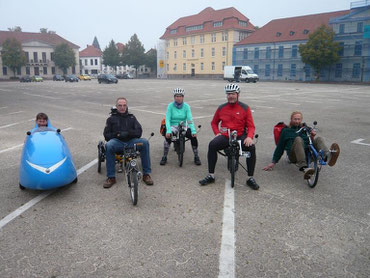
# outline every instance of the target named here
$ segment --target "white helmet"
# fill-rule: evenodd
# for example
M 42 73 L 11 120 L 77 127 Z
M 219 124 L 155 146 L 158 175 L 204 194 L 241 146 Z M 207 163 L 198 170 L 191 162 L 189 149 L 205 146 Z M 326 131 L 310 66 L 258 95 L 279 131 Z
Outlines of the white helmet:
M 225 88 L 225 92 L 226 94 L 231 93 L 235 93 L 239 94 L 240 92 L 240 88 L 237 84 L 233 83 L 230 83 L 226 85 Z
M 184 96 L 185 94 L 185 93 L 184 89 L 180 88 L 177 88 L 173 90 L 173 94 L 174 96 L 179 95 Z

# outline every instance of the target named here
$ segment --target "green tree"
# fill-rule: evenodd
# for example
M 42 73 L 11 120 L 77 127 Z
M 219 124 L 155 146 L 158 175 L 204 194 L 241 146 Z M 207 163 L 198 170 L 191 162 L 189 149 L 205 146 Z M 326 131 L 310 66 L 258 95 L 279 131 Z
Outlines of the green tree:
M 22 28 L 20 26 L 16 26 L 12 28 L 8 28 L 9 31 L 16 32 L 22 32 Z
M 129 65 L 134 67 L 136 71 L 136 78 L 137 76 L 137 70 L 140 65 L 144 65 L 146 61 L 145 50 L 142 44 L 138 38 L 136 34 L 134 34 L 130 39 L 126 45 L 122 55 L 122 64 L 127 65 Z
M 157 71 L 157 50 L 153 48 L 146 53 L 145 54 L 145 62 L 144 64 L 148 67 L 152 69 L 150 70 L 154 73 L 158 72 Z
M 121 64 L 121 60 L 120 53 L 116 46 L 114 41 L 112 39 L 108 46 L 104 49 L 103 54 L 102 56 L 104 65 L 107 65 L 113 67 L 115 71 L 117 69 L 115 68 Z
M 22 46 L 20 42 L 15 39 L 6 39 L 2 45 L 2 49 L 1 53 L 3 65 L 4 65 L 10 68 L 13 72 L 15 78 L 16 72 L 16 70 L 20 68 L 25 65 L 26 65 L 26 56 L 23 50 L 22 51 Z
M 306 44 L 299 44 L 299 51 L 302 58 L 302 62 L 309 65 L 314 69 L 316 78 L 318 80 L 322 69 L 335 63 L 340 59 L 338 53 L 341 47 L 338 42 L 334 42 L 334 38 L 335 34 L 333 30 L 325 25 L 321 25 L 315 32 L 310 35 L 308 40 Z
M 65 74 L 66 74 L 68 68 L 76 65 L 76 61 L 75 54 L 72 48 L 66 43 L 62 43 L 62 44 L 57 45 L 54 50 L 54 61 L 56 66 L 60 68 L 63 72 Z

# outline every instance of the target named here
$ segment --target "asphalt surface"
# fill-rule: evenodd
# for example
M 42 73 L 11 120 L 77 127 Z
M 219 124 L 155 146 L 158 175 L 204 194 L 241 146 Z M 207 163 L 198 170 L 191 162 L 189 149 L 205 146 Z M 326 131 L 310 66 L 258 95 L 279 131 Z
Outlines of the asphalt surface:
M 229 184 L 225 158 L 219 157 L 216 169 L 216 183 L 202 188 L 197 182 L 207 174 L 207 150 L 209 141 L 214 137 L 209 123 L 219 104 L 227 101 L 223 89 L 225 81 L 216 80 L 120 80 L 118 84 L 98 84 L 96 80 L 73 83 L 46 81 L 42 83 L 0 82 L 0 222 L 23 205 L 39 197 L 42 192 L 30 190 L 21 191 L 18 186 L 18 171 L 22 146 L 27 130 L 33 128 L 35 115 L 41 111 L 47 113 L 53 125 L 63 130 L 77 170 L 92 164 L 86 171 L 79 170 L 78 183 L 52 192 L 8 223 L 0 226 L 0 277 L 218 277 L 220 266 L 232 256 L 236 256 L 223 277 L 370 277 L 370 180 L 369 168 L 370 142 L 370 86 L 329 84 L 277 83 L 240 84 L 242 92 L 239 98 L 251 107 L 259 139 L 257 145 L 257 162 L 255 177 L 261 188 L 255 192 L 245 185 L 246 175 L 242 168 L 237 172 L 236 185 L 232 192 L 232 208 L 224 204 Z M 150 140 L 153 186 L 140 185 L 138 206 L 133 207 L 123 173 L 117 175 L 118 183 L 109 189 L 104 189 L 105 164 L 101 174 L 97 173 L 97 142 L 103 139 L 102 132 L 111 106 L 119 95 L 127 98 L 130 112 L 134 113 L 143 126 L 143 137 L 148 138 L 152 131 L 156 133 Z M 306 123 L 318 122 L 319 133 L 327 143 L 338 142 L 342 151 L 335 167 L 325 166 L 320 173 L 318 185 L 313 189 L 309 188 L 297 168 L 282 158 L 273 171 L 266 172 L 261 169 L 270 162 L 274 148 L 272 128 L 279 121 L 288 122 L 290 113 L 297 110 L 302 111 Z M 183 167 L 179 169 L 175 154 L 171 148 L 167 165 L 159 166 L 163 151 L 163 137 L 159 135 L 159 126 L 167 105 L 172 99 L 172 88 L 181 87 L 186 90 L 185 101 L 191 105 L 196 125 L 202 125 L 198 138 L 202 166 L 194 165 L 190 143 L 187 143 Z M 226 256 L 221 251 L 224 235 L 232 235 L 236 239 Z M 225 231 L 224 214 L 229 208 L 236 218 L 229 230 Z

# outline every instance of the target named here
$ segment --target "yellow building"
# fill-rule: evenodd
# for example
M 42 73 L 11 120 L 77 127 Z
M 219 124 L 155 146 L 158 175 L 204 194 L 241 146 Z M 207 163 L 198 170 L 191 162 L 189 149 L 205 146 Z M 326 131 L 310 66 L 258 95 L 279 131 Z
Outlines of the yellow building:
M 164 60 L 162 64 L 168 77 L 187 77 L 191 76 L 200 77 L 216 77 L 223 76 L 223 70 L 225 65 L 232 65 L 233 45 L 248 36 L 255 31 L 254 25 L 250 23 L 248 18 L 246 17 L 233 7 L 219 10 L 208 7 L 198 14 L 180 18 L 168 27 L 160 39 L 165 40 L 165 49 Z

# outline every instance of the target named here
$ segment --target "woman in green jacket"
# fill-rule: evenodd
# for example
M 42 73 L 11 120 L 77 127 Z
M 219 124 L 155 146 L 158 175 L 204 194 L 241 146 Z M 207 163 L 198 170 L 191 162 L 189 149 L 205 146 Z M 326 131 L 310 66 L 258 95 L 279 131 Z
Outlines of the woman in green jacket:
M 187 124 L 188 129 L 185 136 L 191 140 L 191 143 L 194 154 L 194 163 L 197 165 L 201 165 L 198 153 L 198 141 L 196 135 L 196 130 L 194 124 L 190 107 L 184 100 L 185 91 L 180 88 L 173 89 L 174 101 L 168 104 L 165 118 L 166 124 L 166 131 L 164 145 L 164 153 L 159 165 L 165 165 L 167 161 L 167 156 L 169 151 L 169 147 L 171 143 L 171 135 L 178 133 L 178 126 L 181 121 Z

